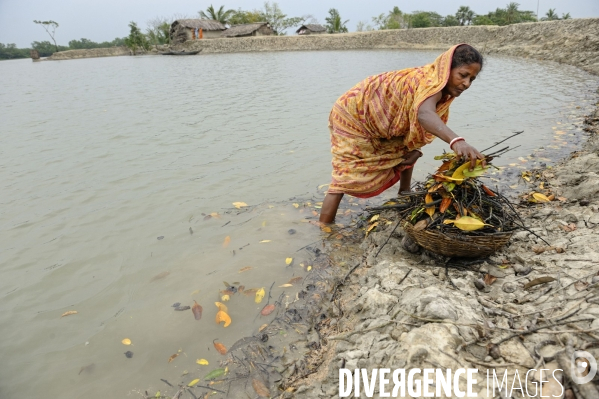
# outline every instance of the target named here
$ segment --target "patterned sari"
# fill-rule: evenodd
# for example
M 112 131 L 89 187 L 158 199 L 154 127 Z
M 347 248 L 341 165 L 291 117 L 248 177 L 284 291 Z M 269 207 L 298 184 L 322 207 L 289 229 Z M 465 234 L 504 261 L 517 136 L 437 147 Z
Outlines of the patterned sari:
M 334 105 L 329 118 L 333 172 L 329 193 L 345 193 L 356 197 L 365 198 L 377 195 L 393 185 L 399 180 L 401 172 L 413 165 L 399 165 L 408 153 L 432 142 L 435 136 L 425 131 L 418 121 L 418 109 L 425 100 L 441 91 L 447 83 L 451 67 L 452 57 L 457 44 L 441 55 L 431 64 L 416 68 L 410 68 L 369 77 L 352 88 L 338 99 Z M 436 112 L 445 124 L 448 120 L 449 110 L 453 97 L 441 99 L 437 105 Z

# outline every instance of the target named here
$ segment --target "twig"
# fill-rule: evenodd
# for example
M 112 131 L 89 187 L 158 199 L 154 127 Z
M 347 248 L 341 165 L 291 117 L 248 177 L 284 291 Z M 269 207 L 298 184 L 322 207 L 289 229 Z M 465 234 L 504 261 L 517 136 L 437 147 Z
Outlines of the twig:
M 397 283 L 398 286 L 401 285 L 402 282 L 406 279 L 413 269 L 409 269 L 405 276 Z
M 374 258 L 376 258 L 382 249 L 388 242 L 391 237 L 403 219 L 404 218 L 400 218 L 397 222 L 395 226 L 392 230 L 391 232 L 384 243 L 380 246 L 377 252 L 374 256 Z
M 506 141 L 511 138 L 521 134 L 525 131 L 518 131 L 520 132 L 515 132 L 514 134 L 510 136 L 505 139 L 495 143 L 491 146 L 479 152 L 482 153 Z
M 523 330 L 522 332 L 514 334 L 502 339 L 494 344 L 498 345 L 511 339 L 517 337 L 530 334 L 543 329 L 551 328 L 555 326 L 578 322 L 582 321 L 595 320 L 591 318 L 587 318 L 585 319 L 581 319 L 573 321 L 568 321 L 556 323 L 548 326 L 541 326 L 528 330 Z M 560 334 L 568 331 L 553 331 L 549 332 L 543 332 L 546 333 L 556 333 Z M 590 331 L 595 331 L 593 330 L 587 330 Z

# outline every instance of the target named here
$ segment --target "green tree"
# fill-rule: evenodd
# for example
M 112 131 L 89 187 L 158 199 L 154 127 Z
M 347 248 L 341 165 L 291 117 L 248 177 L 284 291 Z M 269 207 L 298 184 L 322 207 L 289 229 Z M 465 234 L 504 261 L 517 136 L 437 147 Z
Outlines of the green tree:
M 562 18 L 560 18 L 564 20 L 568 19 L 571 19 L 570 13 L 562 13 Z
M 328 33 L 343 33 L 348 32 L 346 25 L 349 20 L 343 21 L 342 20 L 338 10 L 332 7 L 328 12 L 330 16 L 325 18 L 326 26 Z
M 47 21 L 42 21 L 34 20 L 33 22 L 37 24 L 41 25 L 51 38 L 54 43 L 56 52 L 58 52 L 58 46 L 55 39 L 55 32 L 59 25 L 57 22 L 51 20 Z
M 411 24 L 412 28 L 424 28 L 433 26 L 429 15 L 427 12 L 417 12 L 412 15 Z
M 257 10 L 249 11 L 245 11 L 240 8 L 232 13 L 229 19 L 229 24 L 231 25 L 246 24 L 251 23 L 264 22 L 264 18 L 261 12 Z
M 170 25 L 168 22 L 164 22 L 157 26 L 152 26 L 148 27 L 146 35 L 149 42 L 155 46 L 169 44 L 170 42 Z
M 541 20 L 545 21 L 558 20 L 560 19 L 558 15 L 555 11 L 555 9 L 549 9 L 547 13 L 546 12 L 545 17 L 542 17 Z
M 30 57 L 29 49 L 20 49 L 15 46 L 17 45 L 13 43 L 11 44 L 6 44 L 0 43 L 0 59 L 4 60 L 13 59 L 26 58 Z
M 297 17 L 287 17 L 287 15 L 283 13 L 278 4 L 279 3 L 273 2 L 272 4 L 268 1 L 264 2 L 264 7 L 261 11 L 262 21 L 268 22 L 273 30 L 278 35 L 285 35 L 285 30 L 292 27 L 298 26 L 302 24 L 305 18 Z
M 150 49 L 150 43 L 146 37 L 141 31 L 135 22 L 131 21 L 129 24 L 130 30 L 130 34 L 125 40 L 125 44 L 133 53 L 133 55 L 136 55 L 138 50 L 142 50 L 147 51 Z
M 507 6 L 505 10 L 505 14 L 504 18 L 506 24 L 512 24 L 518 22 L 519 16 L 519 3 L 514 2 L 510 2 Z
M 43 42 L 34 41 L 31 45 L 32 49 L 37 50 L 41 57 L 46 57 L 51 56 L 54 52 L 61 51 L 65 51 L 70 49 L 65 46 L 56 46 L 49 41 L 41 41 Z
M 459 26 L 461 25 L 460 22 L 457 17 L 453 15 L 449 15 L 445 17 L 443 21 L 443 26 L 447 27 L 452 26 Z
M 459 25 L 463 26 L 466 25 L 470 25 L 475 16 L 475 13 L 467 6 L 460 6 L 458 10 L 455 15 L 455 18 L 459 21 Z
M 229 23 L 229 19 L 235 12 L 233 9 L 227 10 L 224 9 L 224 5 L 220 7 L 217 12 L 211 4 L 206 10 L 206 12 L 202 11 L 198 11 L 201 18 L 213 20 L 220 22 L 224 25 Z
M 496 24 L 489 16 L 483 15 L 476 15 L 473 19 L 473 25 L 494 25 Z

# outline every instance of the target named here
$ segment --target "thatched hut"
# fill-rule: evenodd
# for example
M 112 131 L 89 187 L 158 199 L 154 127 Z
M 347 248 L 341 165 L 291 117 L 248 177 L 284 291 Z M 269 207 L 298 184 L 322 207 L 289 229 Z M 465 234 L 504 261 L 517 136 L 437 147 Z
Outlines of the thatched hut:
M 260 36 L 272 35 L 275 33 L 268 22 L 259 22 L 257 23 L 252 23 L 246 24 L 234 25 L 222 33 L 222 37 L 237 37 Z
M 307 25 L 303 25 L 295 32 L 299 35 L 320 34 L 326 33 L 327 29 L 323 26 L 318 24 L 305 24 Z
M 175 44 L 182 43 L 189 40 L 204 39 L 216 38 L 221 37 L 221 33 L 226 30 L 226 27 L 218 21 L 205 19 L 181 19 L 173 22 L 169 31 L 171 44 Z

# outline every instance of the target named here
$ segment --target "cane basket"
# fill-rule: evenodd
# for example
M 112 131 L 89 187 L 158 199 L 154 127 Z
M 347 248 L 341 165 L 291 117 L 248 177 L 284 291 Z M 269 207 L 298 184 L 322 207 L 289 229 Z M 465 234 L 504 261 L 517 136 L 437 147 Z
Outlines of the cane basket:
M 489 256 L 507 244 L 512 235 L 512 232 L 491 233 L 479 236 L 471 236 L 464 234 L 446 234 L 432 230 L 415 230 L 413 225 L 406 221 L 403 226 L 406 234 L 422 247 L 432 252 L 449 257 L 460 257 L 477 258 Z

